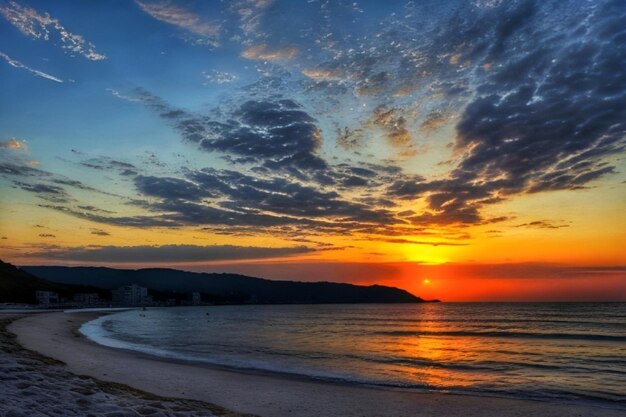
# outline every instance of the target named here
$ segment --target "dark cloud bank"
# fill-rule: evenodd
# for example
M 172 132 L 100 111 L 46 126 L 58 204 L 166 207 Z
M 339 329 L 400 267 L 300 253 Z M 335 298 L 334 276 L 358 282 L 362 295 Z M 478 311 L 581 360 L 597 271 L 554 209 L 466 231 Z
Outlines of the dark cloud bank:
M 28 253 L 26 256 L 56 260 L 94 262 L 142 263 L 167 262 L 188 262 L 233 260 L 244 259 L 257 259 L 283 257 L 311 252 L 309 248 L 302 246 L 277 248 L 263 247 L 251 247 L 227 245 L 200 246 L 192 245 L 164 245 L 162 246 L 134 246 L 130 247 L 110 246 L 75 248 L 49 249 L 45 251 Z

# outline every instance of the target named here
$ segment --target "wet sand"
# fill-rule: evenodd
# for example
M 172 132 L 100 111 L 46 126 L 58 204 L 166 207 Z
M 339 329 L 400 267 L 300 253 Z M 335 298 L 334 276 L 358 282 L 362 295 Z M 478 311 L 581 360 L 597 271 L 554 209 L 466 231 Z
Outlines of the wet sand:
M 17 341 L 26 348 L 64 363 L 64 369 L 75 375 L 85 375 L 100 381 L 123 384 L 161 397 L 202 401 L 237 413 L 271 417 L 301 416 L 306 417 L 423 417 L 427 416 L 470 417 L 477 416 L 519 417 L 624 416 L 624 411 L 577 405 L 557 404 L 535 401 L 429 393 L 419 393 L 323 382 L 307 379 L 234 371 L 208 366 L 158 358 L 140 353 L 97 345 L 84 337 L 77 331 L 81 324 L 103 313 L 51 313 L 33 315 L 14 321 L 7 329 L 17 335 Z

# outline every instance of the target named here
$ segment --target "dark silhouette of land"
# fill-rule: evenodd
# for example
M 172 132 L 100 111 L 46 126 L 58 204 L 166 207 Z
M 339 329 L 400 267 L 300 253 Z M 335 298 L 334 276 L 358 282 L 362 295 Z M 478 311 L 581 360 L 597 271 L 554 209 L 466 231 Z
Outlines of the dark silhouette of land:
M 85 285 L 71 285 L 45 280 L 24 271 L 10 264 L 0 260 L 0 303 L 16 303 L 35 304 L 37 301 L 35 295 L 35 291 L 49 291 L 57 293 L 61 296 L 70 299 L 77 293 L 96 293 L 105 298 L 110 298 L 110 291 Z
M 362 286 L 341 283 L 325 282 L 276 281 L 234 274 L 196 273 L 170 269 L 142 269 L 136 270 L 93 267 L 32 266 L 19 269 L 2 262 L 0 270 L 0 288 L 8 291 L 1 291 L 3 302 L 33 302 L 35 290 L 53 291 L 69 295 L 80 292 L 97 292 L 105 298 L 110 298 L 110 290 L 133 284 L 148 288 L 152 297 L 156 300 L 164 300 L 170 298 L 182 299 L 192 292 L 199 292 L 202 296 L 202 301 L 220 304 L 306 304 L 329 303 L 417 303 L 425 301 L 399 288 L 378 285 Z

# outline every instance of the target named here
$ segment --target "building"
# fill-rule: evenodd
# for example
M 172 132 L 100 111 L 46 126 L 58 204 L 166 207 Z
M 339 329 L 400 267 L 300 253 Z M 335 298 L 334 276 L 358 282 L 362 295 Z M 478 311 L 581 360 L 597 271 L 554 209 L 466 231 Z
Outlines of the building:
M 59 303 L 59 296 L 56 292 L 46 291 L 36 291 L 35 295 L 38 302 L 40 304 L 48 305 L 54 303 Z
M 200 292 L 193 292 L 189 294 L 189 301 L 191 304 L 192 305 L 200 305 L 201 303 L 201 296 Z
M 74 301 L 81 304 L 88 305 L 95 305 L 100 303 L 99 294 L 95 293 L 76 293 L 74 296 Z
M 141 305 L 148 304 L 152 302 L 152 298 L 148 294 L 148 289 L 135 284 L 124 286 L 112 291 L 112 300 L 114 304 L 125 305 Z

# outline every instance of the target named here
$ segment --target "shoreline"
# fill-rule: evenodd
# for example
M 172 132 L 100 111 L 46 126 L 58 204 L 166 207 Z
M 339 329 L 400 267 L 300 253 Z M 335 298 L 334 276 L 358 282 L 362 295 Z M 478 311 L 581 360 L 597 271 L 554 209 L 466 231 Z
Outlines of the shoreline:
M 133 351 L 102 346 L 88 339 L 78 332 L 79 326 L 106 313 L 101 312 L 77 313 L 39 313 L 18 319 L 9 325 L 8 330 L 17 335 L 17 341 L 25 348 L 64 363 L 67 370 L 75 375 L 85 375 L 102 381 L 124 384 L 139 390 L 164 397 L 203 401 L 242 414 L 252 414 L 265 417 L 310 416 L 331 416 L 421 417 L 437 415 L 453 416 L 526 416 L 531 417 L 583 415 L 587 417 L 601 416 L 612 417 L 623 416 L 623 410 L 573 404 L 565 404 L 495 397 L 419 392 L 379 388 L 313 380 L 314 379 L 224 369 L 206 364 L 199 365 L 180 360 L 171 360 Z
M 116 313 L 118 311 L 106 311 L 102 310 L 98 317 L 84 322 L 73 330 L 89 343 L 155 360 L 197 367 L 246 375 L 265 376 L 271 378 L 277 378 L 287 381 L 302 381 L 312 383 L 333 385 L 342 387 L 352 387 L 386 391 L 395 391 L 405 393 L 483 398 L 489 398 L 518 401 L 529 401 L 556 405 L 588 407 L 622 411 L 626 412 L 626 408 L 613 407 L 596 399 L 574 401 L 546 400 L 538 398 L 527 398 L 503 395 L 490 392 L 482 392 L 441 390 L 431 389 L 414 386 L 406 387 L 390 384 L 385 385 L 338 378 L 330 376 L 320 376 L 279 370 L 275 369 L 228 365 L 189 357 L 168 356 L 147 350 L 134 349 L 130 347 L 112 344 L 108 345 L 91 338 L 80 331 L 82 324 L 93 321 L 97 318 Z
M 154 417 L 255 417 L 255 416 L 237 414 L 216 405 L 200 401 L 176 399 L 158 396 L 120 383 L 102 381 L 88 376 L 73 374 L 67 371 L 64 363 L 23 347 L 17 342 L 15 334 L 8 330 L 8 326 L 13 322 L 27 316 L 23 314 L 0 314 L 0 399 L 0 416 L 11 417 L 42 417 L 49 416 L 80 417 L 84 416 L 101 417 L 149 416 Z

